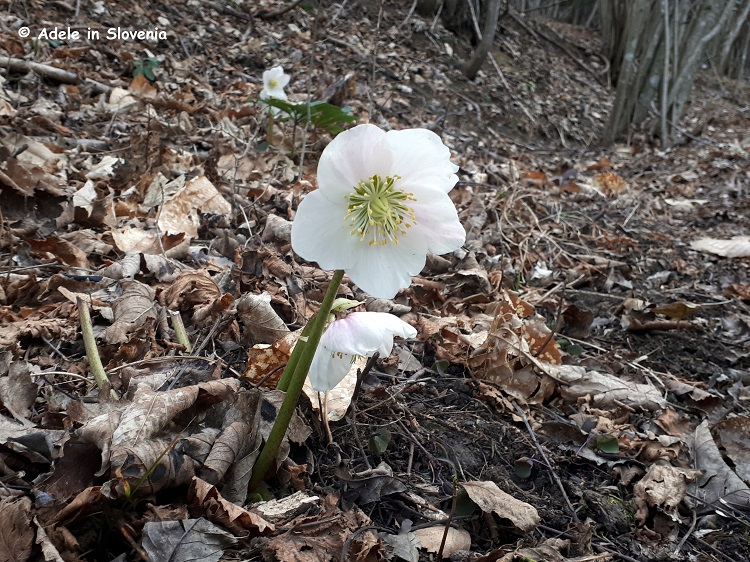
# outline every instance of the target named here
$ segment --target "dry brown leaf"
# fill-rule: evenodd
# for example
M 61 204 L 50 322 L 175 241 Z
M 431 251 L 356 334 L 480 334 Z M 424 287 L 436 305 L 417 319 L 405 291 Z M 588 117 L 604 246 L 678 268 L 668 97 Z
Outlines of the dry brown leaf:
M 32 253 L 45 263 L 61 263 L 76 268 L 85 269 L 89 269 L 90 267 L 86 254 L 71 243 L 56 236 L 51 236 L 44 239 L 35 239 L 27 238 L 25 240 L 32 249 Z
M 252 531 L 253 535 L 261 534 L 275 531 L 275 526 L 258 515 L 228 501 L 220 495 L 216 487 L 196 477 L 192 481 L 189 493 L 189 501 L 195 505 L 199 506 L 208 520 L 221 525 L 237 535 L 246 535 L 247 531 Z
M 690 488 L 689 492 L 694 497 L 686 497 L 686 503 L 691 506 L 702 510 L 707 508 L 711 509 L 719 505 L 719 500 L 726 501 L 729 505 L 741 510 L 750 509 L 750 489 L 725 462 L 708 428 L 708 421 L 704 420 L 696 429 L 688 444 L 691 449 L 695 468 L 701 471 L 701 475 Z
M 473 501 L 486 513 L 494 513 L 504 519 L 508 519 L 515 526 L 525 532 L 530 532 L 540 523 L 541 519 L 536 509 L 527 503 L 519 500 L 501 490 L 493 481 L 475 481 L 461 484 Z
M 156 313 L 154 309 L 154 302 L 155 290 L 149 286 L 133 280 L 125 280 L 121 282 L 122 294 L 112 305 L 114 317 L 113 323 L 102 332 L 101 338 L 109 344 L 128 342 L 129 333 L 143 325 L 147 320 L 156 318 Z
M 30 374 L 33 367 L 37 372 L 39 370 L 24 361 L 12 361 L 12 354 L 8 352 L 0 352 L 0 402 L 19 421 L 25 421 L 31 413 L 31 407 L 37 398 L 38 386 L 33 382 Z
M 682 301 L 677 301 L 660 306 L 652 307 L 651 310 L 654 313 L 664 315 L 671 319 L 680 320 L 687 318 L 694 313 L 703 309 L 702 306 Z
M 650 385 L 630 382 L 613 375 L 587 369 L 581 366 L 565 365 L 545 365 L 544 370 L 548 375 L 563 384 L 560 391 L 564 399 L 573 402 L 581 400 L 590 400 L 592 404 L 598 407 L 610 407 L 618 403 L 637 405 L 648 410 L 654 410 L 666 407 L 667 403 L 658 389 Z
M 248 346 L 259 343 L 271 344 L 289 333 L 289 329 L 271 305 L 271 295 L 266 292 L 259 295 L 248 293 L 237 300 L 237 313 L 246 330 L 243 339 Z
M 204 175 L 190 179 L 170 198 L 166 200 L 162 206 L 158 221 L 159 228 L 166 234 L 184 234 L 187 239 L 191 239 L 197 237 L 200 222 L 198 212 L 217 214 L 231 214 L 231 206 Z
M 34 532 L 31 523 L 31 500 L 26 497 L 4 497 L 0 502 L 0 561 L 26 562 L 30 558 L 34 536 Z
M 750 442 L 747 440 L 750 435 L 750 417 L 746 416 L 737 416 L 724 420 L 716 425 L 715 429 L 721 441 L 722 446 L 733 463 L 737 474 L 746 483 L 750 484 Z
M 646 521 L 650 507 L 658 507 L 675 520 L 679 521 L 678 507 L 685 497 L 690 483 L 695 481 L 702 472 L 698 470 L 678 468 L 660 461 L 650 465 L 647 474 L 634 486 L 634 500 L 637 510 L 635 516 L 641 525 Z
M 592 180 L 593 186 L 605 195 L 612 197 L 616 196 L 621 192 L 628 188 L 628 183 L 615 173 L 613 172 L 605 172 L 596 175 Z
M 419 541 L 421 548 L 433 553 L 437 553 L 440 549 L 446 530 L 445 526 L 441 525 L 419 529 L 411 532 Z M 469 551 L 471 548 L 471 536 L 466 530 L 449 527 L 442 554 L 442 558 L 450 558 L 452 554 L 458 551 Z
M 690 245 L 694 250 L 718 255 L 724 257 L 734 258 L 750 256 L 750 236 L 736 236 L 730 239 L 720 239 L 705 237 L 691 242 Z
M 245 371 L 243 376 L 248 379 L 254 384 L 269 390 L 275 389 L 296 343 L 301 335 L 301 329 L 289 333 L 275 341 L 272 345 L 259 344 L 248 350 L 248 358 Z
M 203 518 L 174 521 L 158 521 L 146 523 L 143 529 L 142 538 L 143 549 L 148 553 L 148 562 L 194 562 L 198 560 L 205 562 L 217 562 L 222 558 L 225 549 L 236 544 L 238 540 L 220 527 Z

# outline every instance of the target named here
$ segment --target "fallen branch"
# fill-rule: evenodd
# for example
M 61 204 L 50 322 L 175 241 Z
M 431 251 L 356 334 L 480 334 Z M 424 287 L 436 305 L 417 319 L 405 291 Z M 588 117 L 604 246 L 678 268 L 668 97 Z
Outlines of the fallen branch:
M 83 84 L 91 86 L 96 93 L 109 93 L 112 89 L 112 87 L 97 81 L 86 78 L 82 78 L 78 75 L 63 69 L 31 61 L 4 56 L 0 56 L 0 68 L 15 72 L 33 72 L 43 77 L 67 84 Z

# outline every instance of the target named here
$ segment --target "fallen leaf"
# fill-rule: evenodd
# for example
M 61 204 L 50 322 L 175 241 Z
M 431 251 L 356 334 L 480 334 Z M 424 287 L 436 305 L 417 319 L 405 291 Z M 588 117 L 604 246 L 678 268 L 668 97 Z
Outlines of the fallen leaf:
M 750 508 L 750 489 L 725 462 L 708 428 L 708 421 L 704 420 L 696 429 L 688 444 L 692 453 L 694 466 L 702 473 L 688 490 L 692 497 L 686 497 L 686 503 L 690 506 L 701 510 L 708 509 L 713 510 L 719 506 L 719 500 L 725 501 L 736 509 L 743 510 Z
M 708 253 L 712 253 L 724 257 L 734 258 L 750 256 L 750 236 L 736 236 L 728 240 L 706 237 L 691 242 L 690 246 L 695 250 Z
M 248 293 L 244 295 L 236 301 L 237 313 L 246 330 L 246 336 L 244 340 L 250 345 L 261 343 L 270 344 L 285 336 L 290 330 L 271 305 L 271 295 L 265 292 L 259 295 Z
M 527 503 L 519 500 L 501 490 L 493 481 L 474 481 L 461 484 L 468 494 L 472 501 L 478 505 L 483 512 L 489 513 L 493 512 L 503 519 L 508 519 L 515 526 L 524 532 L 530 532 L 540 523 L 541 519 L 536 509 Z
M 750 436 L 750 417 L 746 416 L 734 416 L 721 422 L 714 427 L 721 441 L 721 444 L 727 455 L 732 461 L 738 476 L 747 483 L 750 484 L 750 444 L 747 437 Z
M 449 527 L 442 554 L 442 558 L 450 558 L 452 554 L 458 551 L 469 551 L 471 548 L 471 536 L 466 530 Z M 445 526 L 435 526 L 416 530 L 411 532 L 418 540 L 421 547 L 429 552 L 437 553 L 440 549 L 446 530 Z
M 635 504 L 637 509 L 635 516 L 641 525 L 646 521 L 651 507 L 658 507 L 676 521 L 680 520 L 677 508 L 686 496 L 689 484 L 695 481 L 702 474 L 699 470 L 679 468 L 666 463 L 662 461 L 658 461 L 650 466 L 647 473 L 640 481 L 636 483 L 633 491 Z
M 147 522 L 143 528 L 142 545 L 149 556 L 149 562 L 194 562 L 198 560 L 205 562 L 218 562 L 224 553 L 225 549 L 236 544 L 238 540 L 229 533 L 204 518 L 177 521 L 169 521 Z
M 31 553 L 34 533 L 31 523 L 31 500 L 26 497 L 4 497 L 0 502 L 0 561 L 24 562 L 29 559 Z

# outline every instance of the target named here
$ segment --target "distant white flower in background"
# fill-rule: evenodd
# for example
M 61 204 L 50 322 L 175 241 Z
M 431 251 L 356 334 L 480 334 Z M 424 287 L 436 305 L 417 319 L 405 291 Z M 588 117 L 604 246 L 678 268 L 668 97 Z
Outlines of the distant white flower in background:
M 290 80 L 290 76 L 284 73 L 282 67 L 277 66 L 263 72 L 263 88 L 260 94 L 260 99 L 264 100 L 271 98 L 283 100 L 287 100 L 288 99 L 284 89 L 288 84 Z
M 417 275 L 424 267 L 427 252 L 441 254 L 454 251 L 464 243 L 466 235 L 448 193 L 456 184 L 458 167 L 450 161 L 450 151 L 436 134 L 426 129 L 412 129 L 386 132 L 370 124 L 355 127 L 338 135 L 324 150 L 318 166 L 318 189 L 303 198 L 293 222 L 291 237 L 294 251 L 307 261 L 316 261 L 324 269 L 343 269 L 360 288 L 375 297 L 393 298 L 399 289 L 410 286 L 412 275 Z
M 310 383 L 314 390 L 321 392 L 333 389 L 343 380 L 357 356 L 371 356 L 377 351 L 381 357 L 388 357 L 392 352 L 394 335 L 406 338 L 414 338 L 418 331 L 397 317 L 387 313 L 365 312 L 354 312 L 342 319 L 333 321 L 322 336 L 308 373 Z

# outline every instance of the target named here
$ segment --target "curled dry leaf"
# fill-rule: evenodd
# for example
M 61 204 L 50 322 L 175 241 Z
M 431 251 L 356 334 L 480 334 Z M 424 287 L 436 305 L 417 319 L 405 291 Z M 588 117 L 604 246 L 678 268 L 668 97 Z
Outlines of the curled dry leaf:
M 231 213 L 231 206 L 205 176 L 199 176 L 186 181 L 184 186 L 176 191 L 173 196 L 165 201 L 162 206 L 158 221 L 159 228 L 167 234 L 184 234 L 188 240 L 197 237 L 200 223 L 198 212 L 227 215 Z
M 221 525 L 236 534 L 244 535 L 249 531 L 256 535 L 274 531 L 276 527 L 258 515 L 228 501 L 219 493 L 216 487 L 196 477 L 194 477 L 189 492 L 190 502 L 199 507 L 205 514 L 206 518 L 213 522 Z
M 259 295 L 247 293 L 237 300 L 237 313 L 246 330 L 243 339 L 249 345 L 260 343 L 271 344 L 289 333 L 289 329 L 271 305 L 271 295 L 265 292 Z
M 31 407 L 37 398 L 38 386 L 33 382 L 30 374 L 32 370 L 39 371 L 38 367 L 34 367 L 23 361 L 12 361 L 12 353 L 3 351 L 0 355 L 0 402 L 18 421 L 25 421 L 31 413 Z
M 154 301 L 155 291 L 149 286 L 133 280 L 125 280 L 121 282 L 122 294 L 112 305 L 112 309 L 114 317 L 113 323 L 102 332 L 101 338 L 110 344 L 127 342 L 129 338 L 128 334 L 141 326 L 149 319 L 157 318 L 154 308 Z
M 750 483 L 750 444 L 747 439 L 750 434 L 750 417 L 746 416 L 735 416 L 719 423 L 715 428 L 721 441 L 722 446 L 726 452 L 727 456 L 732 460 L 737 475 L 746 483 Z
M 655 463 L 650 466 L 647 473 L 634 487 L 634 500 L 637 510 L 635 516 L 641 525 L 646 521 L 650 507 L 658 507 L 675 520 L 679 522 L 679 516 L 677 512 L 678 507 L 685 497 L 690 483 L 694 482 L 702 472 L 698 470 L 678 468 L 660 461 Z
M 545 365 L 544 370 L 551 377 L 563 384 L 559 390 L 564 399 L 573 402 L 583 399 L 587 399 L 597 407 L 609 407 L 621 403 L 639 406 L 651 411 L 666 407 L 667 403 L 658 389 L 650 385 L 631 382 L 609 374 L 587 369 L 581 366 L 563 365 Z
M 525 502 L 519 500 L 501 490 L 494 482 L 488 481 L 463 482 L 462 486 L 466 491 L 472 501 L 478 505 L 483 512 L 496 514 L 503 519 L 508 519 L 515 526 L 525 532 L 530 532 L 540 523 L 541 519 L 536 509 Z

